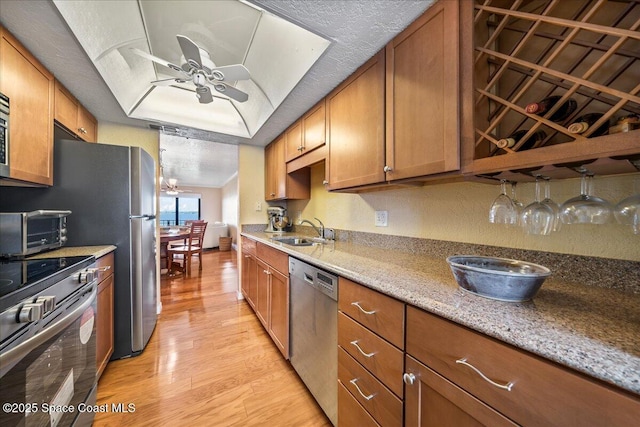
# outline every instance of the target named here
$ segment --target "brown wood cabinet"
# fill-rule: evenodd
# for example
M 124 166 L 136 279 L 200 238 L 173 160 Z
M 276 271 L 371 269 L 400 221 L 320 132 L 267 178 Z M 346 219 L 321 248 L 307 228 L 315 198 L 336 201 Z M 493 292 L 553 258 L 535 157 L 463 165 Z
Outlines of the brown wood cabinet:
M 382 426 L 396 426 L 402 424 L 404 387 L 402 379 L 404 366 L 404 321 L 405 305 L 401 302 L 344 278 L 339 277 L 338 316 L 338 380 L 341 388 L 346 389 L 347 393 L 339 393 L 338 408 L 339 415 L 338 422 L 342 426 L 371 424 L 369 417 Z M 354 414 L 344 415 L 349 411 L 345 408 L 356 409 Z M 363 407 L 364 411 L 356 410 Z
M 413 375 L 415 384 L 406 386 L 407 404 L 405 411 L 408 420 L 424 418 L 429 410 L 438 411 L 440 406 L 433 407 L 429 400 L 433 397 L 425 386 L 430 383 L 429 377 L 437 376 L 457 388 L 449 393 L 440 392 L 450 403 L 453 412 L 460 410 L 469 414 L 485 425 L 495 425 L 504 424 L 504 416 L 518 425 L 537 426 L 561 425 L 566 426 L 623 426 L 635 424 L 640 410 L 640 398 L 629 393 L 570 370 L 434 315 L 412 307 L 407 307 L 407 322 L 406 352 L 423 366 L 417 367 L 407 362 L 407 375 Z M 484 406 L 488 406 L 500 414 L 487 415 Z M 440 381 L 441 386 L 430 385 L 431 389 L 447 388 L 453 390 Z M 478 401 L 469 403 L 469 396 L 473 396 Z
M 462 70 L 473 70 L 473 75 L 465 76 L 465 81 L 474 83 L 466 87 L 462 99 L 465 118 L 461 123 L 464 143 L 463 172 L 470 177 L 490 177 L 494 179 L 531 180 L 537 174 L 554 178 L 578 177 L 576 170 L 581 166 L 596 174 L 637 172 L 640 168 L 640 130 L 591 137 L 601 124 L 614 124 L 620 117 L 640 113 L 640 98 L 638 94 L 638 52 L 640 48 L 640 32 L 635 24 L 640 18 L 640 9 L 628 8 L 626 2 L 587 0 L 578 9 L 570 2 L 559 2 L 551 7 L 536 7 L 531 1 L 514 4 L 495 1 L 464 1 L 461 9 L 462 29 L 461 36 Z M 602 117 L 582 134 L 569 132 L 568 127 L 586 113 L 600 113 Z M 555 106 L 540 115 L 527 112 L 526 106 L 550 96 L 561 96 Z M 518 130 L 528 131 L 513 147 L 496 150 L 497 141 L 511 135 Z M 575 110 L 569 114 L 552 120 L 555 112 L 566 100 L 575 100 Z M 545 136 L 530 149 L 521 149 L 529 135 L 543 131 Z M 628 160 L 635 158 L 635 164 Z
M 303 117 L 286 131 L 286 163 L 306 154 L 325 144 L 325 129 L 326 125 L 325 120 L 325 100 L 323 99 L 306 113 Z
M 254 310 L 256 309 L 257 293 L 257 280 L 258 268 L 255 250 L 256 242 L 243 236 L 242 238 L 242 274 L 241 291 L 247 301 Z
M 265 200 L 270 201 L 290 199 L 308 199 L 310 196 L 310 171 L 307 169 L 302 169 L 291 173 L 287 173 L 285 158 L 285 153 L 286 135 L 283 135 L 265 147 Z
M 54 117 L 56 121 L 67 129 L 80 139 L 87 142 L 96 142 L 97 136 L 97 121 L 90 112 L 80 104 L 77 100 L 57 79 L 55 82 L 55 113 Z
M 384 120 L 385 106 L 385 53 L 383 49 L 326 97 L 327 140 L 329 144 L 328 167 L 328 190 L 345 189 L 384 182 L 385 142 Z
M 96 265 L 99 269 L 96 323 L 96 339 L 97 347 L 96 351 L 97 373 L 98 379 L 106 367 L 113 352 L 114 340 L 114 316 L 113 312 L 114 302 L 114 254 L 112 252 L 101 257 L 96 261 Z
M 54 106 L 54 76 L 16 39 L 5 28 L 0 25 L 0 92 L 10 98 L 10 122 L 9 129 L 10 151 L 9 155 L 10 167 L 10 178 L 27 183 L 46 185 L 53 185 L 53 128 Z
M 256 242 L 256 272 L 255 285 L 256 289 L 253 307 L 258 318 L 265 328 L 278 348 L 285 358 L 289 359 L 289 301 L 288 254 L 258 242 Z M 248 271 L 246 275 L 249 281 L 253 274 Z M 247 284 L 250 290 L 253 284 Z M 252 268 L 250 262 L 247 268 Z M 242 275 L 245 276 L 245 270 Z
M 440 0 L 386 46 L 386 180 L 391 181 L 460 170 L 459 109 L 459 47 L 458 43 L 459 11 L 458 1 Z

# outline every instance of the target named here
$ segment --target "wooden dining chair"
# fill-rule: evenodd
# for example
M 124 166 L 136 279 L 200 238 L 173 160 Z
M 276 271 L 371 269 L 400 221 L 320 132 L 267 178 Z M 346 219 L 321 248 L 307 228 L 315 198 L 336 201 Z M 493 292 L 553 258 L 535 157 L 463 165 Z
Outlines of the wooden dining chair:
M 202 270 L 202 253 L 205 233 L 208 222 L 203 221 L 195 221 L 191 223 L 190 234 L 185 245 L 169 247 L 167 251 L 168 255 L 170 269 L 173 270 L 174 266 L 174 260 L 182 259 L 183 263 L 182 270 L 185 275 L 191 275 L 191 263 L 192 257 L 197 256 L 199 257 L 199 270 Z

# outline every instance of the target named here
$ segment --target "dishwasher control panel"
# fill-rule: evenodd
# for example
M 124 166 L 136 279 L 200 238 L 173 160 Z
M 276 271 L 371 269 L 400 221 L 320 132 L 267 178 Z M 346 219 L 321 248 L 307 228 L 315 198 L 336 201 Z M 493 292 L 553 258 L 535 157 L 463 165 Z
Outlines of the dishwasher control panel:
M 289 256 L 289 269 L 290 279 L 296 278 L 304 280 L 304 282 L 336 301 L 338 296 L 338 279 L 336 275 L 329 273 L 314 266 Z

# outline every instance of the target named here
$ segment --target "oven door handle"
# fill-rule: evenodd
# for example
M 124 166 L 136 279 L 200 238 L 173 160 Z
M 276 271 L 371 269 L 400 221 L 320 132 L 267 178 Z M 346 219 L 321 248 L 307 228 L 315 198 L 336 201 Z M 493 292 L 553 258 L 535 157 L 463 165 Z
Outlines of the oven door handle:
M 0 378 L 4 376 L 9 370 L 30 352 L 64 330 L 79 318 L 85 310 L 93 304 L 97 296 L 96 285 L 92 283 L 91 295 L 79 306 L 70 313 L 50 326 L 45 327 L 42 331 L 15 347 L 1 354 L 0 355 Z

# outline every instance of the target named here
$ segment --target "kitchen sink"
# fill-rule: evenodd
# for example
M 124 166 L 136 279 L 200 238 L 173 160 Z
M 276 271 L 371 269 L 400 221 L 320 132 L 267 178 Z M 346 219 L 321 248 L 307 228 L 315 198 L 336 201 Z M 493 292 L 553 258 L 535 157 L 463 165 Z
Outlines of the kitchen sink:
M 318 238 L 300 237 L 275 237 L 271 240 L 281 243 L 293 246 L 311 246 L 315 244 L 322 244 L 326 240 Z

